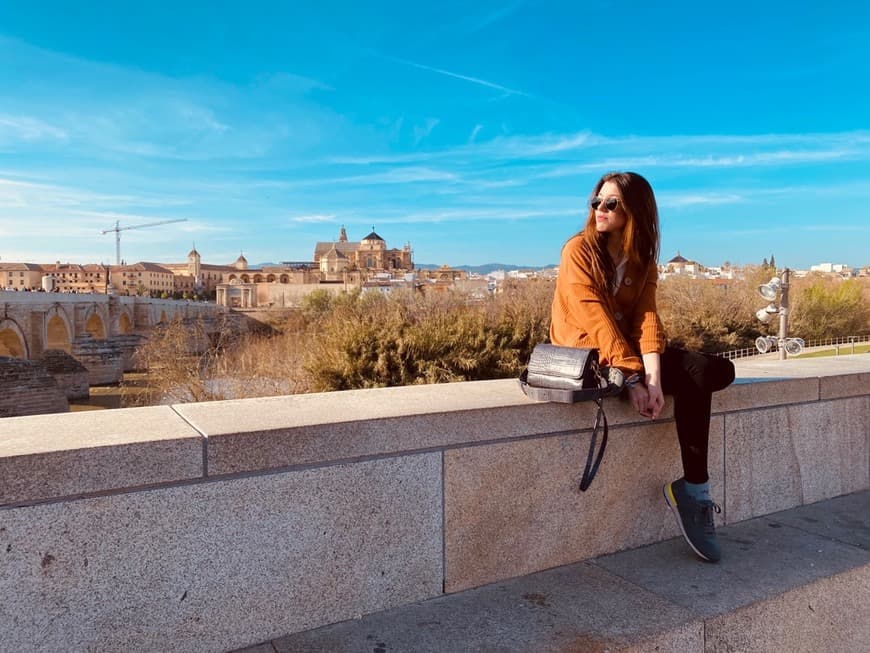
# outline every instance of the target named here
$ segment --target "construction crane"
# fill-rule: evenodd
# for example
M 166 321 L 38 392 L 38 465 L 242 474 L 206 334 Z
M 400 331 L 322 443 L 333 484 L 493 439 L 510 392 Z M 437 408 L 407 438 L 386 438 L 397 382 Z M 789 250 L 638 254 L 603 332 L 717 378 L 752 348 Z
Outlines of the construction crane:
M 121 227 L 119 225 L 119 221 L 116 221 L 115 226 L 112 228 L 100 231 L 103 236 L 107 233 L 114 232 L 116 240 L 116 263 L 119 267 L 121 263 L 120 250 L 120 231 L 135 229 L 185 221 L 188 219 L 174 219 L 150 223 Z

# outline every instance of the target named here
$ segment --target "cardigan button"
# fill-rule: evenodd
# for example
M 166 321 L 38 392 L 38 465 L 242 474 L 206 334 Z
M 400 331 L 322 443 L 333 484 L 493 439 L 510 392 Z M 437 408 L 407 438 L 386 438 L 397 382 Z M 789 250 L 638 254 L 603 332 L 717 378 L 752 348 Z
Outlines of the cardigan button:
M 629 277 L 625 277 L 624 282 L 624 283 L 626 286 L 630 286 L 632 283 L 632 279 Z
M 618 321 L 623 319 L 623 315 L 621 312 L 617 311 L 614 315 L 615 319 Z

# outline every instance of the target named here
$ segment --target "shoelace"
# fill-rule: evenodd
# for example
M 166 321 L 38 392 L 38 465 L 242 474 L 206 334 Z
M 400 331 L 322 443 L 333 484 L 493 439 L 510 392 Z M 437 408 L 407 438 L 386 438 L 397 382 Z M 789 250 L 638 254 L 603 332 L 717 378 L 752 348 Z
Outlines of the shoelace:
M 721 507 L 717 504 L 711 501 L 704 501 L 699 503 L 702 518 L 704 519 L 705 525 L 705 534 L 710 535 L 714 534 L 715 532 L 714 514 L 721 513 Z

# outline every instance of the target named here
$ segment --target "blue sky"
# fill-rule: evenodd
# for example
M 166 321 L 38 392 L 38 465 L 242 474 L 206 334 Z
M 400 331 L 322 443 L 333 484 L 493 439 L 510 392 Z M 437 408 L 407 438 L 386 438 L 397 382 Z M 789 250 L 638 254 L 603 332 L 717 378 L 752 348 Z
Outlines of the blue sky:
M 581 226 L 590 189 L 603 172 L 616 169 L 641 172 L 657 189 L 662 231 L 662 261 L 679 253 L 708 265 L 757 263 L 774 253 L 778 264 L 802 269 L 821 262 L 870 265 L 870 10 L 865 2 L 650 3 L 646 2 L 267 2 L 112 2 L 75 0 L 68 2 L 0 2 L 0 261 L 114 262 L 114 236 L 100 230 L 184 218 L 185 222 L 122 232 L 121 255 L 129 261 L 182 261 L 194 242 L 206 262 L 229 263 L 242 251 L 251 263 L 311 259 L 315 242 L 335 239 L 342 224 L 353 241 L 374 229 L 394 248 L 411 241 L 415 262 L 452 265 L 497 262 L 531 265 L 556 264 L 562 242 Z

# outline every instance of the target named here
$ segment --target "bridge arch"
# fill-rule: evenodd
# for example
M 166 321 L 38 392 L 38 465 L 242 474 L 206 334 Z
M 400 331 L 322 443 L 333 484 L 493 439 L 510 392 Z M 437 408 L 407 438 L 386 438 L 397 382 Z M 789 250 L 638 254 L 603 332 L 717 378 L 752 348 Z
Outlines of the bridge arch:
M 105 340 L 108 334 L 106 326 L 106 322 L 101 314 L 96 308 L 91 308 L 88 313 L 85 325 L 85 331 L 91 335 L 94 340 Z
M 118 328 L 120 334 L 130 334 L 132 331 L 132 321 L 127 311 L 122 311 L 119 316 L 119 321 Z
M 73 330 L 68 318 L 59 305 L 54 305 L 47 313 L 45 319 L 45 331 L 44 335 L 45 349 L 59 349 L 71 353 L 72 348 L 71 345 Z
M 6 356 L 16 358 L 29 359 L 29 351 L 27 346 L 27 342 L 22 331 L 17 323 L 11 318 L 0 319 L 0 356 Z

